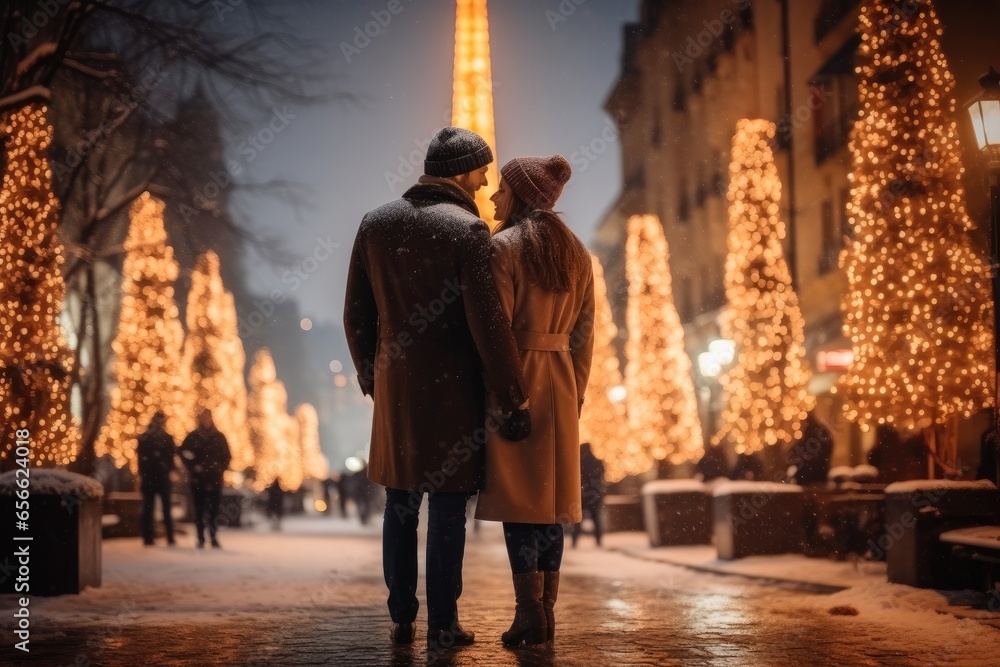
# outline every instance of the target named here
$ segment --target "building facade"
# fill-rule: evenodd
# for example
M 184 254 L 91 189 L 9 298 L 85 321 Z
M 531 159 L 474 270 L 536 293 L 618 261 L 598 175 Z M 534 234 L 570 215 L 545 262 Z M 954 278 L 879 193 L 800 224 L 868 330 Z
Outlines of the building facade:
M 805 323 L 808 360 L 814 374 L 809 390 L 818 398 L 818 414 L 832 426 L 836 444 L 833 465 L 860 465 L 873 437 L 844 420 L 841 402 L 832 390 L 851 344 L 842 334 L 840 305 L 847 283 L 838 261 L 851 231 L 847 213 L 851 157 L 848 140 L 858 104 L 854 57 L 861 39 L 856 31 L 861 0 L 644 0 L 637 23 L 625 25 L 621 72 L 606 101 L 606 109 L 619 128 L 623 175 L 622 191 L 598 228 L 594 249 L 604 264 L 613 311 L 623 337 L 627 291 L 624 267 L 625 221 L 633 214 L 650 213 L 660 216 L 669 243 L 675 302 L 686 329 L 686 344 L 693 359 L 707 350 L 709 341 L 720 337 L 719 317 L 726 302 L 723 283 L 728 223 L 729 150 L 738 119 L 763 117 L 778 124 L 774 153 L 782 183 L 781 215 L 788 231 L 785 248 Z M 700 377 L 696 371 L 706 436 L 710 438 L 722 407 L 718 378 Z M 977 458 L 978 432 L 986 426 L 976 421 L 961 426 L 960 445 L 965 460 Z

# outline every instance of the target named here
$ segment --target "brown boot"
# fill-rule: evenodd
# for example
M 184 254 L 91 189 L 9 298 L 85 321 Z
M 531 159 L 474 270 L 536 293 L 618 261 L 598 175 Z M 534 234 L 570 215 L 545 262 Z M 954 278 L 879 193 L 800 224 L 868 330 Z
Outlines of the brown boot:
M 546 618 L 547 636 L 547 641 L 554 641 L 554 636 L 555 626 L 554 607 L 557 599 L 560 575 L 559 571 L 544 571 L 543 598 L 543 606 Z
M 522 642 L 527 645 L 535 645 L 544 643 L 546 639 L 546 622 L 544 609 L 542 604 L 543 586 L 543 572 L 530 572 L 521 574 L 514 574 L 513 579 L 516 603 L 515 617 L 509 630 L 502 635 L 502 643 L 509 648 L 517 648 Z

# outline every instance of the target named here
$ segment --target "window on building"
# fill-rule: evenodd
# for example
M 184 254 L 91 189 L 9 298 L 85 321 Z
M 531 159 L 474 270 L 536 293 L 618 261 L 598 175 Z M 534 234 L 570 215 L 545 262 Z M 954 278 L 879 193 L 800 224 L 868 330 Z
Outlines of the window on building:
M 691 216 L 691 203 L 688 190 L 688 183 L 686 178 L 681 181 L 679 190 L 678 213 L 677 217 L 679 222 L 686 223 L 690 222 Z
M 839 255 L 841 247 L 841 230 L 834 213 L 834 204 L 832 200 L 828 199 L 822 202 L 820 216 L 822 243 L 819 261 L 819 274 L 823 275 L 832 272 L 837 268 Z
M 686 93 L 682 79 L 679 77 L 675 86 L 672 104 L 674 111 L 682 113 L 687 111 Z
M 696 164 L 696 182 L 695 205 L 699 207 L 703 207 L 708 197 L 709 188 L 708 175 L 709 171 L 707 163 L 703 161 Z
M 663 146 L 663 141 L 661 123 L 659 108 L 654 108 L 651 132 L 651 143 L 654 148 L 659 148 Z
M 822 0 L 814 24 L 815 41 L 818 43 L 828 34 L 843 20 L 850 15 L 856 19 L 856 6 L 860 4 L 860 0 Z
M 846 241 L 854 238 L 854 230 L 852 226 L 848 209 L 851 199 L 851 191 L 850 187 L 845 187 L 840 189 L 838 196 L 838 211 L 840 216 L 841 226 L 841 244 L 843 245 Z
M 688 322 L 693 319 L 695 313 L 691 278 L 685 277 L 681 277 L 678 281 L 678 287 L 675 302 L 677 306 L 678 314 L 682 322 Z
M 854 70 L 855 54 L 859 44 L 858 38 L 854 37 L 846 42 L 836 54 L 812 77 L 810 107 L 812 111 L 815 156 L 817 164 L 821 164 L 847 147 L 859 104 L 857 93 L 858 82 Z

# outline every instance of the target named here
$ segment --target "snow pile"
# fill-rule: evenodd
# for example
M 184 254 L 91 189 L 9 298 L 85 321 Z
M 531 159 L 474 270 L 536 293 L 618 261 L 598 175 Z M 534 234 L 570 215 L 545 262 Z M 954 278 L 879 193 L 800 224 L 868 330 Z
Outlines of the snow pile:
M 697 492 L 708 493 L 709 489 L 703 482 L 692 479 L 669 479 L 667 480 L 657 480 L 649 482 L 643 485 L 641 492 L 642 496 L 650 495 L 654 495 Z
M 854 467 L 848 466 L 837 466 L 830 469 L 827 476 L 828 480 L 833 481 L 866 482 L 873 481 L 878 478 L 879 472 L 876 467 L 868 465 L 859 465 Z
M 996 490 L 997 486 L 988 480 L 964 481 L 940 480 L 912 480 L 890 484 L 885 490 L 885 494 L 906 494 L 929 490 L 979 490 L 983 491 Z
M 54 495 L 58 496 L 69 495 L 74 496 L 82 500 L 103 498 L 104 491 L 103 486 L 93 478 L 63 470 L 47 468 L 30 468 L 29 491 L 31 495 Z M 0 496 L 13 496 L 19 488 L 16 475 L 18 471 L 14 470 L 0 475 Z
M 781 493 L 803 493 L 803 488 L 799 485 L 770 482 L 738 481 L 730 481 L 716 485 L 713 492 L 713 496 L 721 496 L 741 494 L 764 494 L 771 495 Z

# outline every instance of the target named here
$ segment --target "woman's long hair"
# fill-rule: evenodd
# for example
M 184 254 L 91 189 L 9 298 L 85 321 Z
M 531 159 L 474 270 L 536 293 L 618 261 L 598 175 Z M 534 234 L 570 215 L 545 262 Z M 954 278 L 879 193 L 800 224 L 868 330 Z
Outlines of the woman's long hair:
M 514 194 L 511 212 L 497 231 L 514 228 L 525 240 L 521 261 L 530 283 L 550 292 L 564 293 L 572 290 L 574 277 L 584 272 L 591 263 L 589 252 L 583 244 L 568 227 L 558 214 L 548 209 L 539 209 L 531 206 Z

